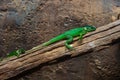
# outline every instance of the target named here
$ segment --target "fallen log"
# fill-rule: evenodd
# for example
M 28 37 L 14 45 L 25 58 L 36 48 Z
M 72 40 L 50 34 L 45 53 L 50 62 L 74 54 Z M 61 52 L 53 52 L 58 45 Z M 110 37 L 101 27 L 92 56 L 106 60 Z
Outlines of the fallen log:
M 27 54 L 29 53 L 24 54 L 17 58 L 18 57 L 12 57 L 6 60 L 4 60 L 1 62 L 0 63 L 0 80 L 8 79 L 9 78 L 17 75 L 23 72 L 24 71 L 31 69 L 34 67 L 35 67 L 43 63 L 54 60 L 55 59 L 68 55 L 72 56 L 70 57 L 76 56 L 78 55 L 87 53 L 100 50 L 101 49 L 106 48 L 106 46 L 108 46 L 116 40 L 120 39 L 120 20 L 116 21 L 107 25 L 99 27 L 96 31 L 90 33 L 84 36 L 84 40 L 83 38 L 82 42 L 77 39 L 79 38 L 75 38 L 73 43 L 71 45 L 76 49 L 74 50 L 67 50 L 65 46 L 64 47 L 64 42 L 66 41 L 61 41 L 44 48 L 40 50 L 34 51 L 36 52 L 31 53 Z

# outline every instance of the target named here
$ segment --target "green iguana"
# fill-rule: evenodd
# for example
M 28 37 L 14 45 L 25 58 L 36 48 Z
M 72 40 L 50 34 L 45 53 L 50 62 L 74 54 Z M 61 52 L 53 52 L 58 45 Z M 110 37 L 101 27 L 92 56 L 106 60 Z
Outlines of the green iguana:
M 7 54 L 7 56 L 5 58 L 3 57 L 0 58 L 0 62 L 1 61 L 6 58 L 13 57 L 11 56 L 15 56 L 19 57 L 21 55 L 19 54 L 24 54 L 25 52 L 25 51 L 22 47 L 21 49 L 15 50 Z
M 33 49 L 31 49 L 27 51 L 23 50 L 25 49 L 20 49 L 13 51 L 8 54 L 7 53 L 7 58 L 13 56 L 17 56 L 18 58 L 20 54 L 27 53 L 32 53 L 33 52 L 41 49 L 54 43 L 59 41 L 67 39 L 65 43 L 66 48 L 71 49 L 73 49 L 73 47 L 69 45 L 73 40 L 73 38 L 79 36 L 79 39 L 82 40 L 84 35 L 89 32 L 95 31 L 97 29 L 93 26 L 88 25 L 86 26 L 77 28 L 69 30 L 69 31 L 64 32 L 64 33 L 57 36 L 42 44 L 32 48 Z
M 32 48 L 31 50 L 26 51 L 26 53 L 32 53 L 33 52 L 41 49 L 54 43 L 59 41 L 67 39 L 65 43 L 66 48 L 71 49 L 73 49 L 73 47 L 69 45 L 73 40 L 73 38 L 79 36 L 79 39 L 82 40 L 84 35 L 89 32 L 95 31 L 97 29 L 95 27 L 90 25 L 86 25 L 86 26 L 73 29 L 67 31 L 62 34 L 61 34 L 57 36 L 42 44 Z
M 21 49 L 15 50 L 11 52 L 8 54 L 7 53 L 7 57 L 15 56 L 19 57 L 21 55 L 19 54 L 24 54 L 25 52 L 25 51 L 22 47 Z

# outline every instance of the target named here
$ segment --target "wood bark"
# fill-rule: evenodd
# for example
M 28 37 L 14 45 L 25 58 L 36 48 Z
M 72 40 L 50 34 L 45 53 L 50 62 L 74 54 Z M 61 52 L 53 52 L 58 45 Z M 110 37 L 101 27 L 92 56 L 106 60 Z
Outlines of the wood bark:
M 17 75 L 27 70 L 32 69 L 32 68 L 37 66 L 43 63 L 54 60 L 55 59 L 68 55 L 70 55 L 72 57 L 79 55 L 88 53 L 100 50 L 105 48 L 109 46 L 110 46 L 110 44 L 119 39 L 120 39 L 120 20 L 116 21 L 107 25 L 99 27 L 96 31 L 89 33 L 86 35 L 85 35 L 83 40 L 81 41 L 78 40 L 78 38 L 75 38 L 73 43 L 71 44 L 74 48 L 74 50 L 70 50 L 66 49 L 65 45 L 64 47 L 64 42 L 66 41 L 61 41 L 44 48 L 33 52 L 34 53 L 29 53 L 23 54 L 19 57 L 18 58 L 16 57 L 12 57 L 8 59 L 6 59 L 0 62 L 0 80 L 8 79 L 9 78 Z

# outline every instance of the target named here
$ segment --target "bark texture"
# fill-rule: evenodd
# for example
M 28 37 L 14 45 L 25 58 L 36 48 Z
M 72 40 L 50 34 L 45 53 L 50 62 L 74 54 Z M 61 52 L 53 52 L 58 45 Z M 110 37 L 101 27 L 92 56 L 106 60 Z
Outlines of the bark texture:
M 75 38 L 73 43 L 71 45 L 76 49 L 71 51 L 69 50 L 67 50 L 63 44 L 64 44 L 64 41 L 61 41 L 55 44 L 53 44 L 41 50 L 37 51 L 33 53 L 25 54 L 21 55 L 19 58 L 13 57 L 9 59 L 5 60 L 0 63 L 0 80 L 7 79 L 9 78 L 17 75 L 20 74 L 20 73 L 33 68 L 34 67 L 35 67 L 43 63 L 54 60 L 55 59 L 68 55 L 72 56 L 70 57 L 76 56 L 78 55 L 87 53 L 100 50 L 104 48 L 109 47 L 109 45 L 119 39 L 120 39 L 120 20 L 116 21 L 107 25 L 99 27 L 95 32 L 92 32 L 86 35 L 81 43 L 78 39 L 79 38 Z

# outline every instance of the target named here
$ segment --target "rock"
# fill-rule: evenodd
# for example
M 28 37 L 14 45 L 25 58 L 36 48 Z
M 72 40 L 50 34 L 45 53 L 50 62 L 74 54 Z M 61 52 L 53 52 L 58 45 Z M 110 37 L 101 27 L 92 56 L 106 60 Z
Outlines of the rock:
M 35 46 L 52 38 L 53 37 L 58 35 L 69 29 L 87 24 L 95 25 L 97 27 L 107 24 L 118 19 L 120 14 L 120 7 L 119 0 L 67 0 L 13 0 L 12 2 L 8 2 L 7 8 L 2 6 L 0 9 L 0 25 L 0 29 L 4 28 L 1 26 L 5 26 L 7 27 L 4 27 L 8 29 L 7 25 L 8 26 L 11 26 L 13 30 L 6 31 L 2 30 L 3 32 L 0 33 L 4 37 L 0 37 L 5 39 L 4 44 L 1 44 L 0 49 L 5 49 L 2 53 L 6 51 L 6 53 L 9 52 L 19 46 L 24 48 L 29 49 Z M 50 64 L 52 65 L 45 64 L 48 66 L 38 67 L 36 68 L 27 72 L 20 77 L 20 76 L 15 77 L 16 80 L 26 79 L 26 77 L 30 80 L 40 80 L 38 79 L 47 80 L 51 79 L 56 80 L 98 80 L 96 79 L 103 80 L 118 80 L 120 79 L 119 70 L 119 53 L 118 45 L 115 45 L 110 48 L 104 51 L 105 50 L 95 53 L 87 54 L 85 55 L 70 59 L 67 57 L 60 59 L 57 64 Z M 16 25 L 20 25 L 21 29 L 17 29 L 17 31 L 15 31 L 16 29 Z M 118 56 L 117 60 L 116 58 L 116 53 Z M 34 33 L 35 30 L 38 33 Z M 19 37 L 19 39 L 15 38 Z M 2 3 L 1 0 L 0 3 Z

